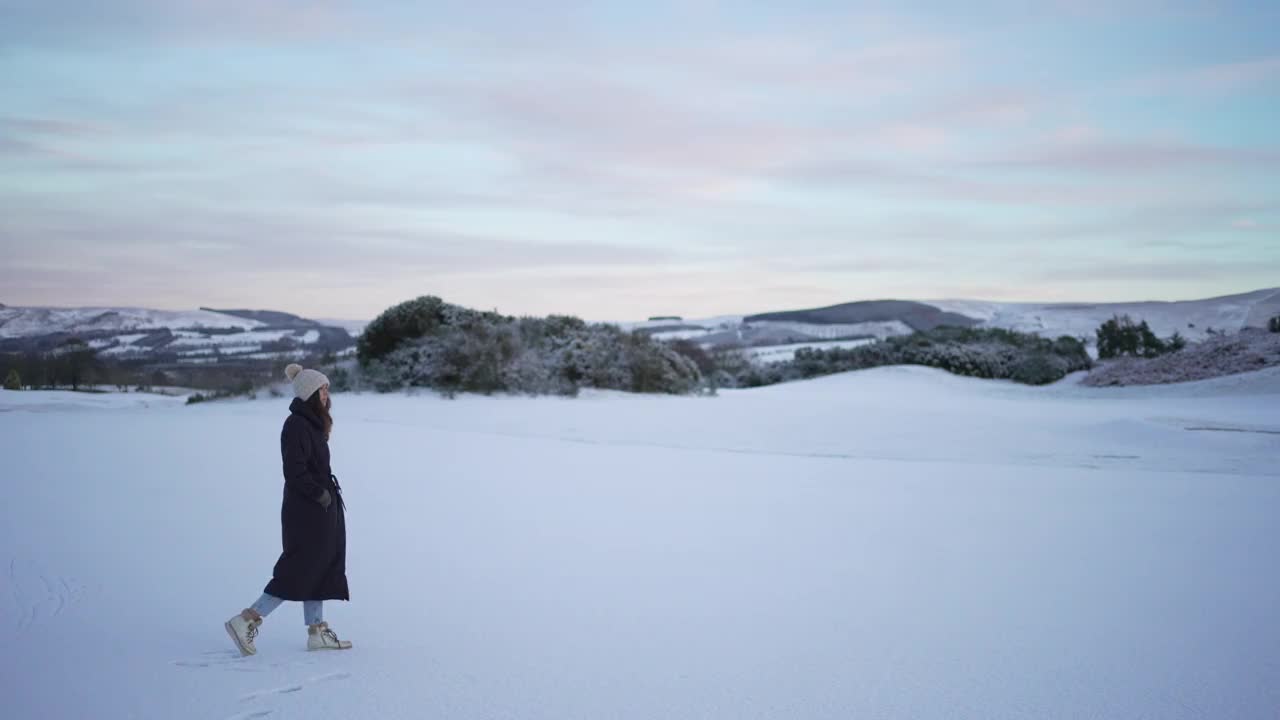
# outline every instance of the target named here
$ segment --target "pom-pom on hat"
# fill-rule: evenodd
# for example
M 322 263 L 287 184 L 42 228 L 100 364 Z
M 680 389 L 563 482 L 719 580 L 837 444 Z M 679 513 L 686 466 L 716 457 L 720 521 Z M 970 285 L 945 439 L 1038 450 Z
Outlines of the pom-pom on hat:
M 305 401 L 323 386 L 329 384 L 329 380 L 325 375 L 314 369 L 305 369 L 296 363 L 286 366 L 285 375 L 292 383 L 296 397 Z

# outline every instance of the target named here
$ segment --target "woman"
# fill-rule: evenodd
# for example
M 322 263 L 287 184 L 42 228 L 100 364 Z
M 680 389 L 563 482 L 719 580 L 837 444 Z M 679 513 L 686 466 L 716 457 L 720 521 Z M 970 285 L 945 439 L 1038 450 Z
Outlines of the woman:
M 304 619 L 308 627 L 308 650 L 342 650 L 351 648 L 351 643 L 339 639 L 323 620 L 323 600 L 349 600 L 345 566 L 346 547 L 344 506 L 337 478 L 331 473 L 328 440 L 332 426 L 328 379 L 318 371 L 291 364 L 284 372 L 292 382 L 295 396 L 281 434 L 284 486 L 281 515 L 283 551 L 273 570 L 273 578 L 255 603 L 225 623 L 226 630 L 243 656 L 256 654 L 254 642 L 263 619 L 286 600 L 304 602 Z

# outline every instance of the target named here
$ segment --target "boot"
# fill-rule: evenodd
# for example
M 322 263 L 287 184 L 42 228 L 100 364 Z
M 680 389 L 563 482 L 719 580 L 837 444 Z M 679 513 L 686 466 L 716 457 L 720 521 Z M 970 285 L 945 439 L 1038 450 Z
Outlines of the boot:
M 343 650 L 352 648 L 352 642 L 340 640 L 334 631 L 330 629 L 327 623 L 323 622 L 308 627 L 308 651 L 323 650 Z
M 256 612 L 251 609 L 246 609 L 230 619 L 223 625 L 243 657 L 256 654 L 256 648 L 254 644 L 259 628 L 263 621 L 262 617 Z

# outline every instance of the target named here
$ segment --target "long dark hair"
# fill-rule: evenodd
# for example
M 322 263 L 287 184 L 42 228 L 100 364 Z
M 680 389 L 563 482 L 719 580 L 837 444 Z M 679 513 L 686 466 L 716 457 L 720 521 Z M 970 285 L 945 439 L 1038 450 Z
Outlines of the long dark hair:
M 306 401 L 307 406 L 323 421 L 326 440 L 330 435 L 332 430 L 333 422 L 330 412 L 331 406 L 331 401 L 327 403 L 321 400 L 320 391 L 316 390 Z

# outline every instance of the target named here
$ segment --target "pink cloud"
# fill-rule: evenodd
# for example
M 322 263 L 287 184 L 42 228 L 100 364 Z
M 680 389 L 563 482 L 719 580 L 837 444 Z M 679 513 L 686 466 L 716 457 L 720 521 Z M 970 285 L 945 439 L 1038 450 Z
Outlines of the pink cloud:
M 875 144 L 887 146 L 899 151 L 910 153 L 925 153 L 942 149 L 951 143 L 951 133 L 940 127 L 924 125 L 903 124 L 890 126 L 872 133 L 868 139 Z
M 665 58 L 673 70 L 710 80 L 713 84 L 745 91 L 769 89 L 787 95 L 808 91 L 878 95 L 910 93 L 931 74 L 949 68 L 953 71 L 964 63 L 963 45 L 956 40 L 923 35 L 903 37 L 851 47 L 843 46 L 824 33 L 813 35 L 755 37 L 703 48 L 690 48 Z
M 1103 137 L 1103 133 L 1099 128 L 1088 124 L 1075 124 L 1062 127 L 1055 130 L 1050 134 L 1049 141 L 1055 144 L 1082 144 L 1100 141 Z

